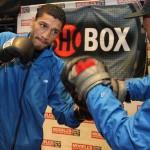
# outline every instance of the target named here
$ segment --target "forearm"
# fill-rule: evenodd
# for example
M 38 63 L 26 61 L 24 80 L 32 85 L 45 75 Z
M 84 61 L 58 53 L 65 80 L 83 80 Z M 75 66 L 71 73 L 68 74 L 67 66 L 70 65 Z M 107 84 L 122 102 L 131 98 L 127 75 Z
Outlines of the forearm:
M 56 92 L 53 97 L 53 101 L 48 101 L 50 102 L 49 105 L 53 108 L 52 110 L 53 114 L 55 117 L 55 118 L 59 124 L 65 125 L 69 127 L 74 128 L 78 127 L 80 124 L 80 122 L 75 118 L 74 113 L 75 104 L 73 100 L 72 99 L 71 95 L 68 93 L 64 87 L 61 82 L 58 82 L 58 86 L 56 90 L 55 88 L 55 91 L 59 91 L 61 93 Z
M 74 105 L 71 106 L 71 104 L 69 108 L 68 106 L 68 109 L 59 107 L 61 109 L 53 109 L 52 111 L 54 115 L 56 120 L 57 120 L 58 124 L 65 125 L 72 128 L 77 128 L 80 124 L 81 122 L 76 119 L 74 115 Z M 64 109 L 66 110 L 63 110 Z
M 121 120 L 125 120 L 127 117 L 126 111 L 124 110 L 123 109 L 121 103 L 113 96 L 112 92 L 109 88 L 101 86 L 102 85 L 98 85 L 92 89 L 88 94 L 87 101 L 87 105 L 93 117 L 93 119 L 98 130 L 104 137 L 111 146 L 115 144 L 116 142 L 115 143 L 116 132 L 121 123 Z
M 150 91 L 149 93 L 150 89 L 150 77 L 149 75 L 143 78 L 138 78 L 132 79 L 128 81 L 125 83 L 127 91 L 129 91 L 131 100 L 137 100 L 144 101 L 150 98 Z
M 93 117 L 93 119 L 98 130 L 104 137 L 111 147 L 112 149 L 119 150 L 130 149 L 130 150 L 134 149 L 138 150 L 142 145 L 147 143 L 149 139 L 150 129 L 149 124 L 145 124 L 143 120 L 149 121 L 150 117 L 144 109 L 143 106 L 141 111 L 137 113 L 132 117 L 128 117 L 126 112 L 123 108 L 120 102 L 113 96 L 112 91 L 108 88 L 101 85 L 99 85 L 94 88 L 88 93 L 87 104 L 88 107 Z M 144 142 L 142 136 L 143 130 L 142 130 L 144 126 L 145 129 L 145 125 L 147 130 L 147 134 L 145 137 Z M 148 111 L 150 112 L 150 107 Z

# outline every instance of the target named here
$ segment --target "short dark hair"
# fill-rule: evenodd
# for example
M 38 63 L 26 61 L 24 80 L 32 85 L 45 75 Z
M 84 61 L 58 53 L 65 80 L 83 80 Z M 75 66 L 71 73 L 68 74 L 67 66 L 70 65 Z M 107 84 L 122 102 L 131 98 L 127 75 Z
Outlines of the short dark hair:
M 37 9 L 37 13 L 35 17 L 35 19 L 38 19 L 40 17 L 45 13 L 46 13 L 52 16 L 57 19 L 59 19 L 62 23 L 62 28 L 64 26 L 66 22 L 66 18 L 64 10 L 61 8 L 62 7 L 54 4 L 46 4 L 44 5 L 43 5 Z

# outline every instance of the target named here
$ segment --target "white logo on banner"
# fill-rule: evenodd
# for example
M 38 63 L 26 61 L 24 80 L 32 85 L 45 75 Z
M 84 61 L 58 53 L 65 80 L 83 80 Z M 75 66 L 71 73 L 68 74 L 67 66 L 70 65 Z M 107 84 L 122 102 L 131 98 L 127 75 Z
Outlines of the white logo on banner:
M 100 35 L 99 42 L 97 39 L 98 35 L 98 31 L 94 28 L 85 28 L 85 38 L 86 36 L 85 45 L 85 51 L 96 51 L 97 47 L 98 49 L 98 44 L 100 44 L 102 50 L 106 52 L 108 52 L 113 49 L 111 48 L 114 46 L 115 38 L 113 31 L 109 28 L 105 28 L 101 30 Z M 115 31 L 118 37 L 118 40 L 116 45 L 114 49 L 112 50 L 115 51 L 119 51 L 120 47 L 123 46 L 125 52 L 126 51 L 131 51 L 128 44 L 127 43 L 126 38 L 127 34 L 129 31 L 130 27 L 126 27 L 122 32 L 121 28 L 114 28 Z M 109 38 L 109 42 L 106 47 L 105 40 L 106 34 L 107 34 Z M 89 44 L 92 43 L 91 45 Z M 91 35 L 93 36 L 90 36 Z

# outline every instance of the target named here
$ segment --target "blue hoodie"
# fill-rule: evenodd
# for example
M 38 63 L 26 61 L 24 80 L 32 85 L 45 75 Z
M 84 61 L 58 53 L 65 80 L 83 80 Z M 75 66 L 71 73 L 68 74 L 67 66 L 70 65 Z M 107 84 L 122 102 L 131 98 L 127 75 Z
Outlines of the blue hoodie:
M 60 79 L 60 73 L 64 65 L 63 61 L 56 56 L 53 51 L 51 46 L 50 48 L 45 50 L 35 61 L 31 62 L 31 66 L 29 70 L 29 65 L 25 66 L 21 66 L 19 59 L 16 59 L 16 61 L 10 62 L 0 67 L 0 150 L 10 150 L 16 136 L 15 150 L 40 150 L 43 137 L 43 130 L 44 114 L 46 109 L 48 105 L 52 108 L 52 112 L 59 124 L 63 124 L 72 128 L 77 128 L 80 124 L 74 117 L 74 103 L 71 97 L 65 90 Z M 0 45 L 2 45 L 8 40 L 14 37 L 19 36 L 23 36 L 27 37 L 28 34 L 17 34 L 9 32 L 0 33 Z M 27 79 L 25 82 L 25 77 L 28 71 Z M 19 121 L 20 121 L 20 125 L 18 128 L 17 126 Z M 18 133 L 16 137 L 17 128 L 18 129 Z M 24 92 L 22 92 L 24 88 Z

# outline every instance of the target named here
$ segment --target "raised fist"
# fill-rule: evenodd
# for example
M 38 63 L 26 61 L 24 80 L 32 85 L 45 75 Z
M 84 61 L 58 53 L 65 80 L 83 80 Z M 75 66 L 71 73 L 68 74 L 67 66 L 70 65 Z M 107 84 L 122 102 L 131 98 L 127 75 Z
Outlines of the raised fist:
M 0 48 L 0 60 L 1 64 L 8 62 L 14 59 L 15 58 L 19 58 L 21 63 L 24 65 L 25 65 L 30 61 L 32 60 L 33 55 L 34 51 L 34 47 L 32 41 L 28 38 L 20 36 L 19 37 L 15 37 L 9 40 L 3 44 Z

